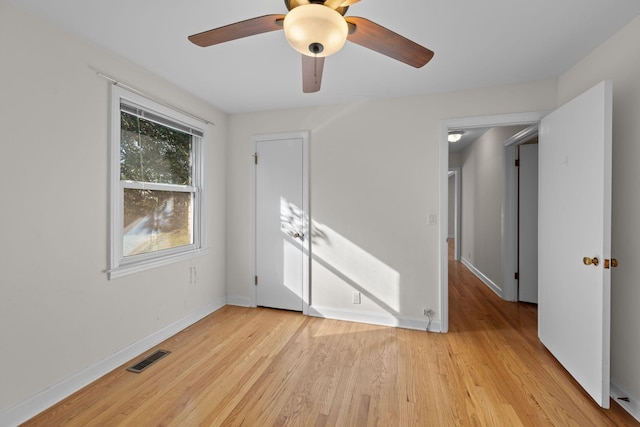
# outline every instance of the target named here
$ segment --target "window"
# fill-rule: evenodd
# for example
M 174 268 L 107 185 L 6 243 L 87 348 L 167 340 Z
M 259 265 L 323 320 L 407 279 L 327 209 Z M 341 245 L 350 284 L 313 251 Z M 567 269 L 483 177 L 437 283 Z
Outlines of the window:
M 111 197 L 111 252 L 109 279 L 189 258 L 204 248 L 202 185 L 202 154 L 201 139 L 204 133 L 197 127 L 202 125 L 197 120 L 114 85 L 112 100 Z

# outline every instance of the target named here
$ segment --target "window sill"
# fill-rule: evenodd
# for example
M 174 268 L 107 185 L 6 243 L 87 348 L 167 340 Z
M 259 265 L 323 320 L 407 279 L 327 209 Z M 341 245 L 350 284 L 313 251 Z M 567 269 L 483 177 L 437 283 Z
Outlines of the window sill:
M 134 263 L 123 265 L 107 271 L 108 280 L 112 280 L 132 274 L 171 264 L 207 254 L 208 250 L 204 248 L 179 253 L 142 261 L 138 261 Z

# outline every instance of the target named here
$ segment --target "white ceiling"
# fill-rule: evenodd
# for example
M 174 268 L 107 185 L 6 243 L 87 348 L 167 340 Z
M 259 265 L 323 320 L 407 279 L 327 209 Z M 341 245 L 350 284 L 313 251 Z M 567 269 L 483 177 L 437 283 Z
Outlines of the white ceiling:
M 435 58 L 420 70 L 348 42 L 341 51 L 326 60 L 321 91 L 314 94 L 302 94 L 300 55 L 289 47 L 281 30 L 205 48 L 195 46 L 186 39 L 188 35 L 261 15 L 287 12 L 283 0 L 23 0 L 1 0 L 41 16 L 162 76 L 228 113 L 271 110 L 442 92 L 544 79 L 558 76 L 640 13 L 640 0 L 395 0 L 364 0 L 350 7 L 346 15 L 365 17 L 433 50 Z

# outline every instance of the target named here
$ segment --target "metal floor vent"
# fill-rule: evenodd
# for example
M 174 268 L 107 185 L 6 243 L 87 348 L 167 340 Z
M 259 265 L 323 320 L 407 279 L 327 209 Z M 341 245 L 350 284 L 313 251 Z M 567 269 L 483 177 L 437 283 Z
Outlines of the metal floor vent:
M 170 353 L 170 351 L 162 350 L 158 350 L 143 360 L 132 366 L 126 369 L 128 371 L 136 373 L 141 372 L 150 366 Z

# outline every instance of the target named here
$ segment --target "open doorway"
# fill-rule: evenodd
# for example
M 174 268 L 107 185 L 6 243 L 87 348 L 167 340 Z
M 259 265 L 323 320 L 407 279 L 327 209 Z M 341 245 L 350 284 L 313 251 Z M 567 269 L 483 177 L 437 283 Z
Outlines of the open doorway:
M 449 203 L 449 177 L 450 171 L 448 134 L 450 130 L 459 130 L 468 131 L 479 128 L 489 128 L 511 126 L 518 126 L 526 133 L 533 129 L 537 129 L 537 125 L 545 113 L 526 113 L 447 120 L 441 123 L 441 208 L 440 217 L 448 219 Z M 443 220 L 441 224 L 441 239 L 440 262 L 441 273 L 440 294 L 441 332 L 448 332 L 448 251 L 449 231 L 448 220 Z M 502 247 L 507 248 L 517 240 L 517 200 L 506 200 L 502 208 L 501 222 L 499 226 L 502 230 L 511 230 L 502 234 Z M 508 281 L 504 280 L 500 289 L 494 289 L 504 299 L 515 301 L 517 297 L 517 283 L 514 276 L 517 266 L 517 257 L 509 250 L 504 249 L 503 254 L 511 254 L 512 259 L 502 260 L 502 272 L 493 272 L 494 277 L 504 276 L 508 268 L 511 272 L 512 280 Z M 504 156 L 505 167 L 499 173 L 505 173 L 505 193 L 516 185 L 512 177 L 507 177 L 507 162 L 513 161 L 515 167 L 515 157 L 517 153 L 517 147 L 521 142 L 516 143 L 512 142 L 510 146 L 504 148 L 510 152 L 516 152 L 511 159 L 509 155 Z M 458 212 L 464 211 L 466 203 L 462 199 Z M 457 235 L 459 239 L 465 232 L 462 224 Z M 462 244 L 458 244 L 462 251 L 460 259 L 464 260 L 465 256 Z M 461 170 L 461 188 L 464 184 L 464 171 Z M 508 204 L 513 205 L 508 213 Z M 474 255 L 470 253 L 469 258 Z

